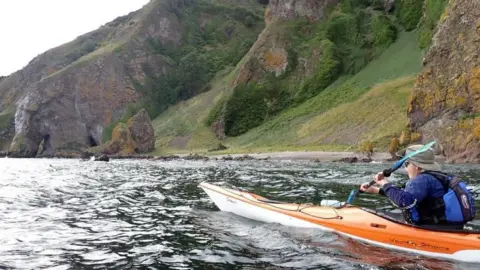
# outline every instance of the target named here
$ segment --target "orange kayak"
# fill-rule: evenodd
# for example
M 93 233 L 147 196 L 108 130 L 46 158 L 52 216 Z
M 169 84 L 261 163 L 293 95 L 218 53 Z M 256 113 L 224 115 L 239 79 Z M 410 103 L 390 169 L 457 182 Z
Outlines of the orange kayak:
M 377 212 L 372 210 L 344 204 L 336 206 L 321 206 L 310 204 L 298 204 L 273 201 L 255 194 L 218 186 L 204 182 L 198 185 L 203 189 L 220 210 L 233 213 L 246 218 L 264 222 L 277 223 L 288 226 L 316 228 L 334 232 L 378 246 L 429 256 L 461 261 L 480 263 L 480 231 L 476 231 L 464 229 L 428 228 L 410 225 L 401 219 L 399 214 L 392 214 Z

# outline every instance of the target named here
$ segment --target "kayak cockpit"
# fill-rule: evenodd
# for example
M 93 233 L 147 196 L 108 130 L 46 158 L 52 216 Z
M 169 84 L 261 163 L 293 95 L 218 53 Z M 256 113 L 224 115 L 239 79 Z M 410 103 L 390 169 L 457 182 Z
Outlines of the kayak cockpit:
M 405 219 L 401 212 L 394 212 L 388 211 L 374 210 L 362 207 L 361 209 L 377 216 L 396 223 L 403 225 L 409 226 L 414 228 L 423 229 L 431 231 L 444 232 L 462 233 L 469 234 L 480 234 L 480 230 L 476 229 L 467 229 L 463 226 L 459 225 L 417 225 L 408 223 Z

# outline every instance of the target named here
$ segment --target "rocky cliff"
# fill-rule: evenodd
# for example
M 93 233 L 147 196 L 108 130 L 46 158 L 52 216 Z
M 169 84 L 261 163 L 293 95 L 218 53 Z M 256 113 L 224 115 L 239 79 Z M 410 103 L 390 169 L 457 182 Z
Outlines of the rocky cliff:
M 433 37 L 431 46 L 423 59 L 424 70 L 417 80 L 410 100 L 408 110 L 409 128 L 423 133 L 425 142 L 436 138 L 439 150 L 452 160 L 476 162 L 480 161 L 480 35 L 480 2 L 469 0 L 457 0 L 450 2 L 442 17 L 437 32 Z
M 15 132 L 13 138 L 4 138 L 3 142 L 12 141 L 9 151 L 14 155 L 23 156 L 34 156 L 38 154 L 39 145 L 42 144 L 42 154 L 50 154 L 61 151 L 81 151 L 87 148 L 96 146 L 110 138 L 110 134 L 106 134 L 106 129 L 114 127 L 122 117 L 127 118 L 133 115 L 126 115 L 129 104 L 135 104 L 135 111 L 143 106 L 160 112 L 178 100 L 190 97 L 203 89 L 208 81 L 204 82 L 197 77 L 187 74 L 189 66 L 194 68 L 205 51 L 217 48 L 216 40 L 210 44 L 197 44 L 196 38 L 202 35 L 214 35 L 224 43 L 241 37 L 244 41 L 249 41 L 262 26 L 257 23 L 259 17 L 254 9 L 260 6 L 253 6 L 247 1 L 241 1 L 237 4 L 221 1 L 200 0 L 196 1 L 153 0 L 141 9 L 119 18 L 94 31 L 81 36 L 69 43 L 45 52 L 34 59 L 23 69 L 7 77 L 0 80 L 0 112 L 15 111 Z M 164 85 L 168 78 L 161 77 L 172 74 L 172 70 L 185 80 L 174 86 Z M 239 57 L 226 59 L 215 57 L 225 62 L 215 64 L 220 68 L 227 64 L 234 65 Z M 2 132 L 5 137 L 12 136 L 11 132 Z M 251 28 L 251 32 L 242 32 L 242 28 Z M 199 53 L 184 58 L 194 50 Z M 168 102 L 164 102 L 166 94 L 170 95 Z M 241 48 L 235 47 L 238 51 L 242 52 Z M 221 19 L 225 23 L 217 23 Z M 165 89 L 176 89 L 171 91 Z

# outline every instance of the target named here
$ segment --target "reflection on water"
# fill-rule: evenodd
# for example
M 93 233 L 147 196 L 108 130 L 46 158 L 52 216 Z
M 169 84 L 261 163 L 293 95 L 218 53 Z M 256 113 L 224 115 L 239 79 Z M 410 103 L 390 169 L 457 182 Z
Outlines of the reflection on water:
M 370 181 L 376 172 L 384 169 L 387 164 L 318 164 L 309 162 L 271 161 L 226 162 L 222 161 L 150 161 L 114 160 L 108 163 L 47 159 L 38 160 L 15 159 L 1 159 L 0 167 L 0 269 L 147 269 L 292 269 L 296 268 L 311 269 L 479 269 L 480 265 L 476 265 L 425 258 L 371 246 L 330 233 L 312 229 L 295 228 L 257 222 L 219 211 L 197 185 L 203 181 L 242 188 L 272 199 L 288 201 L 317 203 L 323 199 L 345 200 L 351 190 L 361 183 Z M 449 166 L 446 170 L 459 172 L 468 179 L 473 187 L 480 187 L 479 174 L 472 166 Z M 360 205 L 372 207 L 384 207 L 389 204 L 383 197 L 363 194 L 355 202 Z M 406 180 L 405 175 L 397 174 L 391 180 L 400 183 Z

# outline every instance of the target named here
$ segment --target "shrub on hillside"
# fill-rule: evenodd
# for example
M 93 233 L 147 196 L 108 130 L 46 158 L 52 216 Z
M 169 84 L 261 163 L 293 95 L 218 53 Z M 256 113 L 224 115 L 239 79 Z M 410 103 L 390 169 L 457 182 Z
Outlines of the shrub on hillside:
M 395 14 L 397 18 L 398 18 L 400 22 L 405 28 L 405 30 L 410 31 L 416 28 L 423 14 L 423 8 L 424 0 L 396 0 Z
M 364 153 L 370 158 L 374 151 L 374 145 L 371 141 L 367 140 L 363 141 L 362 141 L 360 145 L 360 151 Z
M 411 138 L 411 133 L 408 129 L 404 129 L 406 130 L 403 130 L 399 139 L 399 141 L 400 145 L 404 146 L 408 146 L 406 145 L 410 144 Z
M 341 43 L 350 44 L 356 44 L 359 37 L 358 33 L 359 29 L 357 22 L 358 22 L 355 14 L 351 13 L 339 13 L 332 18 L 328 23 L 326 29 L 326 37 L 330 40 L 337 44 Z
M 300 90 L 295 98 L 296 102 L 301 102 L 318 94 L 334 81 L 337 79 L 340 74 L 341 70 L 341 63 L 336 51 L 336 47 L 334 43 L 328 40 L 323 40 L 321 43 L 322 53 L 322 57 L 318 65 L 314 76 L 307 80 Z
M 266 81 L 262 83 L 254 83 L 238 85 L 230 98 L 226 103 L 224 120 L 225 118 L 225 134 L 228 136 L 236 136 L 244 133 L 250 129 L 259 125 L 267 118 L 276 114 L 288 105 L 288 94 L 277 84 Z
M 391 155 L 393 160 L 394 159 L 396 158 L 396 153 L 399 149 L 399 145 L 400 145 L 399 141 L 397 137 L 393 137 L 391 140 L 389 147 L 389 152 Z
M 339 13 L 334 16 L 326 24 L 325 36 L 330 40 L 335 43 L 337 50 L 337 54 L 341 60 L 342 66 L 342 73 L 347 74 L 355 74 L 367 65 L 381 50 L 376 49 L 379 47 L 385 47 L 395 41 L 397 32 L 393 24 L 388 17 L 378 12 L 370 12 L 365 9 L 357 9 L 352 13 Z
M 394 42 L 396 39 L 397 34 L 397 30 L 393 23 L 389 20 L 387 16 L 379 14 L 374 14 L 376 15 L 372 16 L 371 25 L 373 37 L 373 41 L 376 46 L 387 46 Z

